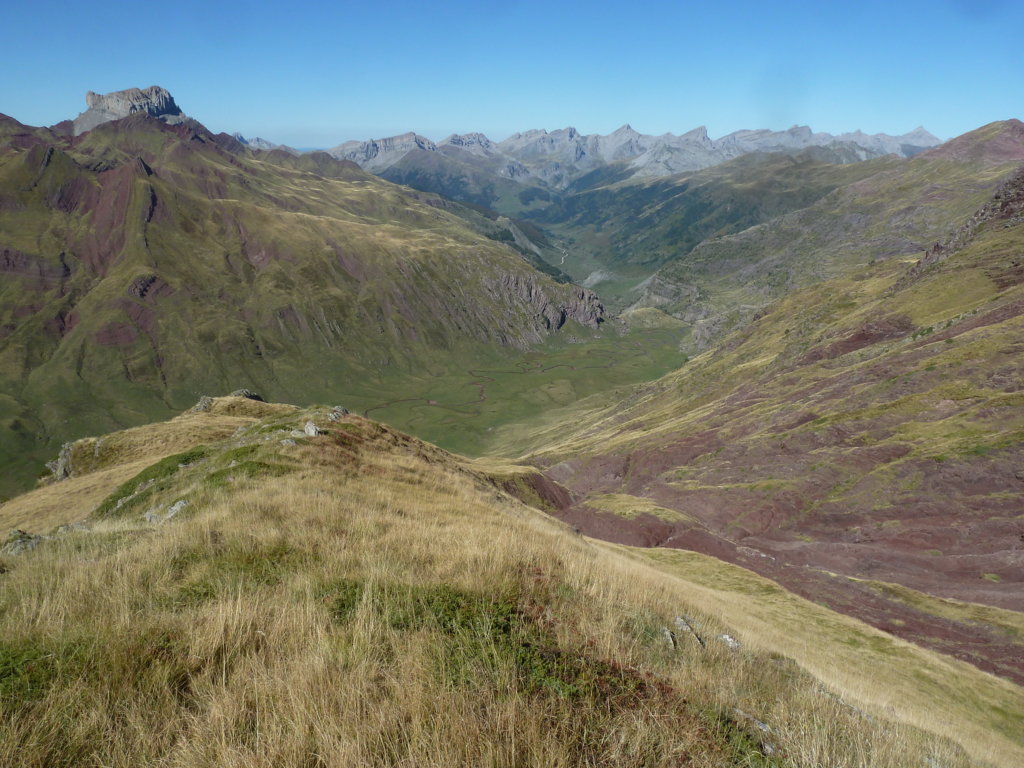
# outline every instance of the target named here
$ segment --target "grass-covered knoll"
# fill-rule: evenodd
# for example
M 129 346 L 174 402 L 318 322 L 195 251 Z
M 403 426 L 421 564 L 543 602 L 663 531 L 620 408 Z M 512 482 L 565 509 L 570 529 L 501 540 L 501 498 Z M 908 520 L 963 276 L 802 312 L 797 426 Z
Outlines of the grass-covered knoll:
M 265 426 L 275 417 L 287 420 L 298 409 L 288 405 L 263 403 L 242 397 L 214 398 L 207 410 L 187 411 L 168 421 L 136 427 L 97 437 L 82 438 L 70 444 L 66 450 L 70 477 L 55 483 L 49 478 L 37 488 L 0 505 L 0 530 L 16 528 L 39 532 L 79 519 L 81 510 L 91 511 L 110 497 L 115 488 L 125 485 L 134 490 L 159 472 L 153 467 L 175 470 L 184 461 L 167 462 L 167 457 L 207 453 L 201 446 L 222 441 L 260 421 Z M 132 494 L 125 492 L 111 502 L 115 506 L 118 499 Z M 69 506 L 67 498 L 75 498 L 75 504 Z
M 649 515 L 670 522 L 681 522 L 694 519 L 692 517 L 680 511 L 659 506 L 646 498 L 624 494 L 601 494 L 588 497 L 587 505 L 601 512 L 609 512 L 627 519 L 634 519 L 641 515 Z
M 151 524 L 135 515 L 93 518 L 90 530 L 61 534 L 20 555 L 3 555 L 0 595 L 0 763 L 23 765 L 478 765 L 907 766 L 931 760 L 945 766 L 1015 764 L 997 720 L 947 724 L 962 705 L 944 699 L 924 718 L 914 697 L 895 696 L 881 709 L 858 691 L 823 686 L 790 658 L 789 649 L 759 641 L 757 627 L 726 624 L 694 585 L 642 560 L 598 546 L 498 490 L 485 473 L 437 449 L 353 415 L 332 419 L 325 408 L 274 415 L 204 449 L 207 463 L 276 451 L 293 467 L 286 476 L 242 476 L 227 484 L 205 484 L 197 474 L 201 461 L 173 473 L 166 498 L 190 497 L 188 512 Z M 312 419 L 326 433 L 281 444 L 278 430 Z M 983 691 L 994 682 L 964 666 L 955 672 Z M 705 645 L 676 626 L 685 615 Z M 729 633 L 743 644 L 734 651 L 718 635 Z

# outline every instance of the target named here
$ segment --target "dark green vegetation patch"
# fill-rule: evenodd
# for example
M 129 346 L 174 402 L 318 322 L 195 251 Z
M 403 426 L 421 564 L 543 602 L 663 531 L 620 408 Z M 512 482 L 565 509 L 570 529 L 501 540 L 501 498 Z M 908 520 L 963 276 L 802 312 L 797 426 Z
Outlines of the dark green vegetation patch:
M 198 446 L 193 449 L 166 457 L 143 470 L 134 477 L 121 485 L 98 506 L 93 515 L 99 517 L 123 516 L 137 510 L 158 493 L 169 488 L 175 475 L 181 470 L 209 457 L 211 449 L 206 446 Z

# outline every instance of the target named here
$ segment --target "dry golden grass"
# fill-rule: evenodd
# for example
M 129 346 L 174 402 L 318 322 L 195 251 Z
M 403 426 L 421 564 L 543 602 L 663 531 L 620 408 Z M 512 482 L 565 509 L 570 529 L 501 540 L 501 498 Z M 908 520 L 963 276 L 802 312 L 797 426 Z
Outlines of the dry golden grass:
M 848 701 L 880 718 L 893 719 L 938 733 L 954 735 L 979 762 L 1007 766 L 1024 764 L 1024 690 L 1011 682 L 983 672 L 969 664 L 901 640 L 861 622 L 790 593 L 773 582 L 743 568 L 698 553 L 675 550 L 647 550 L 607 545 L 600 545 L 651 564 L 684 582 L 690 602 L 735 630 L 750 646 L 767 652 L 785 654 Z M 977 605 L 977 610 L 998 611 Z
M 134 476 L 157 458 L 148 456 L 141 459 L 114 466 L 104 470 L 97 470 L 79 477 L 71 477 L 59 483 L 45 485 L 0 505 L 0 531 L 19 529 L 32 533 L 44 533 L 56 527 L 80 520 L 118 485 Z M 68 504 L 71 498 L 75 499 L 75 504 Z
M 215 398 L 209 410 L 195 413 L 187 412 L 169 421 L 128 429 L 99 438 L 85 438 L 78 441 L 72 447 L 74 475 L 56 484 L 47 484 L 0 505 L 0 531 L 20 529 L 33 533 L 42 533 L 59 526 L 81 520 L 116 487 L 159 459 L 201 444 L 220 441 L 260 419 L 293 411 L 294 406 L 258 402 L 240 397 Z
M 872 768 L 936 765 L 1013 765 L 997 754 L 969 756 L 955 743 L 972 744 L 956 726 L 909 728 L 907 716 L 871 718 L 830 695 L 783 653 L 766 654 L 748 626 L 730 625 L 708 587 L 665 573 L 665 563 L 649 563 L 582 538 L 495 488 L 483 475 L 439 450 L 350 416 L 322 436 L 283 445 L 276 431 L 258 423 L 220 448 L 227 452 L 175 474 L 153 503 L 188 498 L 188 510 L 160 525 L 143 524 L 137 512 L 95 520 L 91 531 L 63 535 L 0 564 L 0 765 L 23 766 L 662 766 L 816 766 Z M 709 647 L 680 632 L 673 650 L 661 631 L 684 612 L 697 621 Z M 740 633 L 746 645 L 736 653 L 714 638 L 722 632 Z M 277 476 L 245 476 L 245 461 L 286 472 Z M 79 518 L 90 510 L 69 497 Z M 762 733 L 751 717 L 770 725 L 771 734 Z M 764 756 L 762 741 L 777 750 Z

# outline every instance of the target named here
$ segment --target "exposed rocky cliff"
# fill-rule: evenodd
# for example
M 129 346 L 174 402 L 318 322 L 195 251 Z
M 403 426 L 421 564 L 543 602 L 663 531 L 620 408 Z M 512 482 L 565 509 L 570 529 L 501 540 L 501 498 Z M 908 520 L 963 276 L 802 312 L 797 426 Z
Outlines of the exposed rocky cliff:
M 182 122 L 186 117 L 169 92 L 160 86 L 152 86 L 144 89 L 132 88 L 100 95 L 91 91 L 86 93 L 87 110 L 74 119 L 74 135 L 80 135 L 104 123 L 123 118 L 136 113 L 146 113 L 172 124 Z
M 337 159 L 345 159 L 355 162 L 365 169 L 374 172 L 382 171 L 402 158 L 409 152 L 418 149 L 434 152 L 438 147 L 433 141 L 414 133 L 410 132 L 402 135 L 362 142 L 356 141 L 348 141 L 327 151 Z

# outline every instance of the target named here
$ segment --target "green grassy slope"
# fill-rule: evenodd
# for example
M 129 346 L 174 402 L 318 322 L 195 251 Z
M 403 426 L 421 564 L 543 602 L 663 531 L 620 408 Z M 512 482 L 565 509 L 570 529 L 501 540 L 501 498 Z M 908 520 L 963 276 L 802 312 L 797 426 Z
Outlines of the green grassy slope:
M 752 323 L 678 371 L 613 403 L 604 395 L 546 415 L 540 422 L 497 430 L 493 449 L 509 454 L 533 450 L 533 461 L 603 510 L 610 493 L 638 497 L 679 515 L 682 523 L 648 529 L 657 541 L 674 541 L 676 546 L 707 548 L 897 634 L 949 651 L 1008 677 L 1021 676 L 1024 641 L 1019 629 L 966 607 L 909 596 L 884 584 L 901 584 L 917 592 L 1022 611 L 1020 562 L 1024 495 L 1024 404 L 1020 392 L 1024 315 L 1024 181 L 1019 173 L 965 224 L 919 262 L 888 260 L 788 296 Z
M 410 186 L 416 189 L 439 194 L 449 199 L 493 209 L 507 216 L 517 216 L 550 199 L 551 193 L 542 187 L 527 185 L 502 176 L 499 164 L 489 158 L 479 157 L 466 152 L 425 151 L 417 150 L 407 153 L 403 158 L 380 173 L 381 177 L 393 182 Z
M 807 207 L 831 191 L 900 164 L 894 157 L 843 165 L 822 162 L 809 152 L 794 155 L 755 153 L 704 170 L 651 180 L 615 183 L 563 197 L 534 215 L 537 221 L 577 240 L 577 245 L 589 248 L 592 257 L 611 269 L 633 266 L 656 268 L 670 260 L 682 257 L 705 239 L 732 234 L 785 213 Z
M 974 212 L 1024 159 L 1024 126 L 1018 120 L 991 124 L 908 160 L 878 160 L 843 168 L 878 170 L 859 180 L 851 179 L 812 204 L 731 235 L 710 238 L 668 263 L 645 285 L 638 305 L 656 306 L 684 320 L 694 328 L 694 348 L 706 348 L 711 342 L 751 318 L 768 304 L 798 288 L 841 275 L 876 260 L 914 255 L 925 249 Z
M 321 154 L 296 158 L 282 152 L 254 153 L 193 123 L 172 127 L 140 115 L 104 125 L 74 140 L 5 120 L 0 151 L 0 414 L 5 474 L 0 494 L 22 486 L 61 440 L 167 415 L 204 394 L 251 386 L 274 398 L 303 401 L 336 399 L 359 384 L 416 373 L 456 350 L 524 349 L 563 325 L 596 326 L 602 311 L 594 295 L 537 272 L 516 249 L 471 229 L 442 199 L 400 188 Z

